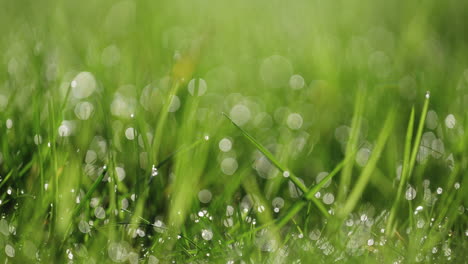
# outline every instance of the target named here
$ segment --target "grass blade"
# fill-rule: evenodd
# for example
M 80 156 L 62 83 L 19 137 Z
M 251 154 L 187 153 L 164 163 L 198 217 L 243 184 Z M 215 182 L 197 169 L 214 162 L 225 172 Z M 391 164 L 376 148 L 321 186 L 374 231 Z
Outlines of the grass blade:
M 347 200 L 340 214 L 343 217 L 347 216 L 355 207 L 371 176 L 376 167 L 387 140 L 393 128 L 395 121 L 395 113 L 396 112 L 392 111 L 387 118 L 382 129 L 378 138 L 371 156 L 367 164 L 361 173 L 356 184 L 355 185 L 347 199 Z
M 264 147 L 248 133 L 234 122 L 227 114 L 223 113 L 223 115 L 231 121 L 233 125 L 239 129 L 242 133 L 245 138 L 246 138 L 266 157 L 282 172 L 280 173 L 289 172 L 289 178 L 296 186 L 298 188 L 306 195 L 309 191 L 309 190 L 293 173 L 286 169 L 283 165 L 278 162 L 271 152 L 270 152 Z M 309 198 L 309 200 L 312 201 L 323 214 L 328 217 L 329 213 L 321 202 L 314 197 Z

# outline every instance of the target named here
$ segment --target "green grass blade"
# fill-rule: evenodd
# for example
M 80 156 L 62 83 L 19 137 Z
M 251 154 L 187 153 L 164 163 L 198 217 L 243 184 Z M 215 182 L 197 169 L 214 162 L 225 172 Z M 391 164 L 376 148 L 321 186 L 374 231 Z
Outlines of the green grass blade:
M 289 172 L 289 179 L 305 194 L 309 192 L 308 188 L 298 179 L 298 177 L 288 170 L 275 158 L 271 152 L 270 152 L 264 147 L 248 133 L 234 122 L 227 114 L 223 113 L 224 116 L 230 120 L 232 124 L 240 130 L 245 138 L 246 138 L 266 157 L 282 172 L 280 173 Z M 323 204 L 318 200 L 314 197 L 310 198 L 310 199 L 318 208 L 325 216 L 330 216 Z
M 411 111 L 410 118 L 408 124 L 407 132 L 405 141 L 404 150 L 404 157 L 402 167 L 402 171 L 400 177 L 400 181 L 396 197 L 392 206 L 386 228 L 387 235 L 393 234 L 392 227 L 396 212 L 397 212 L 400 200 L 403 192 L 406 185 L 406 181 L 408 173 L 411 144 L 413 132 L 414 122 L 414 106 Z
M 340 213 L 341 217 L 346 217 L 355 207 L 369 180 L 376 167 L 387 140 L 393 128 L 395 121 L 395 113 L 396 112 L 392 111 L 387 118 L 376 142 L 375 147 L 369 160 L 367 164 L 361 173 L 344 206 Z

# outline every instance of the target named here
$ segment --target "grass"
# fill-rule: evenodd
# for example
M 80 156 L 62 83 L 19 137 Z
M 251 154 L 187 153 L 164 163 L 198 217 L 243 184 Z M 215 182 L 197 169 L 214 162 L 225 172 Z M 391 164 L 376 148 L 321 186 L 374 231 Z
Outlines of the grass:
M 465 263 L 468 244 L 467 191 L 468 141 L 468 79 L 466 23 L 468 4 L 463 1 L 311 1 L 301 0 L 290 3 L 271 1 L 204 2 L 198 1 L 54 1 L 0 1 L 0 242 L 0 263 L 310 263 Z

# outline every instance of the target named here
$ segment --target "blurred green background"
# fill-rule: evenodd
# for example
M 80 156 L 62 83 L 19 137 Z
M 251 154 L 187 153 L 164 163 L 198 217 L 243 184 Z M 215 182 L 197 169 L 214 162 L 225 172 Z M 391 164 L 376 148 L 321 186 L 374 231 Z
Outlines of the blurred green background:
M 393 263 L 466 261 L 467 235 L 466 196 L 468 92 L 467 1 L 456 0 L 438 1 L 322 1 L 312 0 L 276 1 L 51 1 L 0 0 L 0 216 L 0 259 L 6 263 L 65 262 L 90 263 L 120 262 L 167 263 L 171 262 L 272 263 L 344 262 Z M 272 153 L 276 160 L 307 186 L 314 186 L 343 160 L 349 160 L 342 171 L 315 196 L 331 215 L 326 218 L 310 200 L 289 219 L 287 211 L 304 201 L 298 186 L 261 153 L 222 113 L 227 115 Z M 399 183 L 405 164 L 405 140 L 413 106 L 415 111 L 413 139 L 416 162 L 407 182 Z M 385 146 L 373 165 L 369 165 L 381 137 Z M 269 224 L 287 218 L 287 224 Z M 362 176 L 368 167 L 369 180 Z

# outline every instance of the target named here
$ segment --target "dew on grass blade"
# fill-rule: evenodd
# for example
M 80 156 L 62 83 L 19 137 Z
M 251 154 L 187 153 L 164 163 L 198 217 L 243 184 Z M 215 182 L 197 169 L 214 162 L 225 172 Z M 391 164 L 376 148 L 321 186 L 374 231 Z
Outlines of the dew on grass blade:
M 329 175 L 329 173 L 327 172 L 320 172 L 316 177 L 316 184 L 320 183 L 325 177 Z M 327 181 L 323 184 L 322 188 L 327 188 L 329 185 L 330 187 L 331 181 L 332 183 L 331 179 Z
M 137 134 L 136 130 L 132 127 L 128 127 L 125 131 L 125 135 L 128 140 L 133 140 L 135 139 L 135 135 Z
M 124 180 L 126 176 L 126 172 L 125 172 L 124 168 L 120 167 L 116 167 L 116 171 L 117 179 L 120 181 Z
M 188 89 L 189 93 L 193 96 L 201 96 L 206 93 L 207 89 L 207 84 L 205 80 L 200 78 L 198 79 L 192 79 L 188 84 Z
M 454 128 L 456 124 L 456 120 L 454 115 L 453 114 L 449 114 L 445 119 L 445 124 L 447 128 L 452 129 Z
M 438 117 L 437 113 L 433 110 L 429 110 L 427 113 L 426 120 L 425 124 L 428 129 L 433 130 L 437 128 L 438 124 Z
M 293 114 L 288 115 L 287 122 L 288 127 L 293 130 L 297 130 L 301 128 L 303 124 L 303 119 L 301 115 L 297 113 L 291 113 Z
M 334 195 L 331 193 L 326 193 L 323 197 L 322 199 L 324 203 L 329 205 L 333 203 L 335 198 L 334 199 Z
M 13 121 L 11 119 L 7 119 L 6 121 L 6 125 L 7 129 L 11 129 L 13 126 Z
M 287 178 L 291 176 L 290 175 L 289 171 L 284 171 L 283 173 L 283 177 Z
M 5 252 L 7 256 L 11 258 L 15 257 L 15 249 L 12 245 L 8 244 L 6 244 L 5 247 Z
M 212 239 L 213 237 L 213 232 L 211 230 L 207 229 L 203 229 L 201 232 L 201 235 L 204 240 L 208 241 Z
M 170 103 L 168 111 L 171 112 L 175 112 L 180 108 L 181 104 L 181 102 L 178 96 L 177 95 L 173 95 L 170 100 Z
M 110 259 L 115 262 L 123 262 L 127 259 L 128 253 L 127 247 L 126 247 L 124 243 L 115 242 L 111 242 L 108 247 L 108 254 Z
M 230 117 L 234 122 L 236 124 L 240 126 L 241 126 L 247 123 L 251 118 L 251 114 L 250 109 L 246 106 L 242 104 L 236 104 L 230 111 Z
M 95 214 L 96 218 L 100 219 L 104 219 L 106 215 L 105 210 L 100 206 L 98 207 L 96 207 L 94 211 L 94 216 Z
M 224 152 L 228 152 L 230 151 L 232 147 L 232 143 L 230 139 L 226 138 L 224 138 L 220 140 L 219 145 L 219 149 Z
M 72 93 L 73 94 L 75 98 L 80 99 L 85 98 L 91 95 L 95 90 L 97 85 L 94 76 L 89 72 L 80 72 L 79 74 L 75 76 L 71 83 Z
M 310 239 L 315 241 L 319 239 L 321 235 L 321 231 L 317 229 L 312 230 L 309 234 L 309 237 Z
M 74 112 L 78 119 L 83 120 L 88 120 L 93 112 L 94 112 L 94 106 L 90 102 L 84 101 L 85 102 L 80 102 L 77 104 L 76 105 L 74 109 Z
M 90 227 L 88 223 L 86 221 L 82 220 L 81 220 L 78 225 L 78 230 L 79 228 L 80 232 L 85 233 L 89 233 L 90 231 Z
M 61 123 L 61 124 L 58 129 L 58 135 L 62 137 L 67 137 L 71 135 L 74 129 L 74 125 L 72 121 L 64 120 Z
M 209 190 L 205 189 L 203 189 L 198 193 L 198 197 L 201 203 L 205 203 L 206 204 L 210 202 L 212 198 L 212 194 Z
M 232 216 L 234 213 L 234 207 L 230 205 L 229 204 L 226 208 L 226 216 Z
M 438 187 L 436 191 L 438 195 L 439 193 L 439 195 L 442 194 L 443 190 L 441 187 L 440 187 Z
M 371 154 L 371 150 L 367 148 L 362 148 L 360 149 L 359 149 L 356 155 L 356 159 L 355 157 L 356 162 L 359 166 L 364 167 L 367 163 L 369 159 Z
M 34 142 L 36 145 L 40 145 L 42 142 L 42 137 L 40 135 L 36 134 L 35 136 L 34 134 Z
M 413 200 L 416 196 L 416 190 L 412 187 L 411 186 L 407 188 L 405 195 L 406 200 Z
M 292 75 L 289 80 L 289 86 L 294 90 L 298 90 L 303 88 L 305 84 L 305 82 L 304 78 L 300 75 L 296 74 L 297 75 Z
M 236 159 L 234 158 L 230 158 L 230 157 L 222 160 L 221 165 L 221 169 L 224 174 L 229 175 L 233 175 L 236 171 L 238 167 L 238 164 Z

